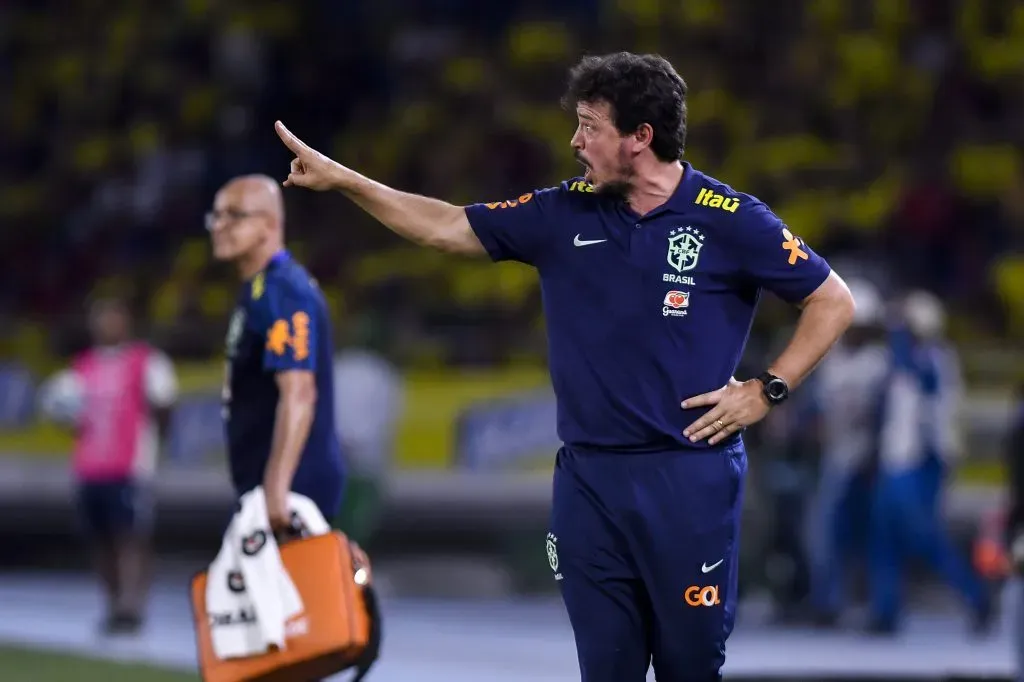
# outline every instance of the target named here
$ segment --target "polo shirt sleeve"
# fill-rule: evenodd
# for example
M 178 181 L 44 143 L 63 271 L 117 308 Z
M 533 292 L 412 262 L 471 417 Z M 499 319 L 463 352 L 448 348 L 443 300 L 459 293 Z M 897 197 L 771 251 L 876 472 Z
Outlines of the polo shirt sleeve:
M 497 202 L 472 204 L 464 208 L 471 227 L 493 261 L 516 261 L 535 266 L 551 242 L 556 222 L 556 217 L 564 195 L 562 187 L 552 187 L 523 194 L 515 199 Z
M 317 337 L 315 303 L 312 292 L 287 281 L 268 279 L 265 299 L 265 309 L 260 317 L 260 330 L 264 335 L 263 369 L 268 372 L 279 372 L 293 370 L 315 371 L 316 367 L 317 350 L 315 346 Z
M 763 203 L 755 202 L 740 207 L 732 231 L 732 252 L 736 255 L 741 275 L 750 280 L 758 286 L 771 291 L 787 302 L 797 303 L 803 300 L 820 286 L 832 271 L 829 264 L 796 235 Z

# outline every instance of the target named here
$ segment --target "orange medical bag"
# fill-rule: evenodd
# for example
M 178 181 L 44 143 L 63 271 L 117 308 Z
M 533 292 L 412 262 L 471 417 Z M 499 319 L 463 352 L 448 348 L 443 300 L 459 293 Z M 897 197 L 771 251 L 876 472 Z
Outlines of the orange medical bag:
M 204 571 L 194 576 L 191 585 L 191 597 L 197 643 L 199 668 L 204 682 L 291 682 L 321 679 L 353 667 L 358 667 L 363 675 L 376 658 L 380 642 L 380 616 L 370 578 L 370 566 L 365 554 L 350 542 L 344 534 L 334 531 L 325 534 L 293 540 L 280 545 L 281 560 L 303 600 L 304 612 L 286 622 L 286 648 L 248 657 L 222 660 L 214 654 L 210 629 L 216 626 L 205 607 L 208 572 Z

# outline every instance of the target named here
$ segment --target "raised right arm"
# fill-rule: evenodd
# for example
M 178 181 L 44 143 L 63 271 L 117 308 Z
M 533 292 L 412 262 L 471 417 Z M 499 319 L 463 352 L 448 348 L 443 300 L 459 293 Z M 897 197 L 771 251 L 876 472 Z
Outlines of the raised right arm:
M 400 191 L 368 178 L 339 164 L 334 174 L 333 188 L 346 196 L 379 222 L 397 234 L 414 243 L 446 252 L 475 256 L 485 256 L 487 252 L 471 226 L 465 208 L 437 199 Z
M 485 255 L 487 251 L 472 229 L 464 207 L 454 205 L 440 200 L 400 191 L 368 178 L 314 150 L 296 137 L 280 122 L 276 122 L 275 128 L 282 141 L 295 155 L 285 186 L 298 186 L 321 191 L 331 190 L 340 192 L 389 229 L 411 242 L 443 251 L 468 255 Z

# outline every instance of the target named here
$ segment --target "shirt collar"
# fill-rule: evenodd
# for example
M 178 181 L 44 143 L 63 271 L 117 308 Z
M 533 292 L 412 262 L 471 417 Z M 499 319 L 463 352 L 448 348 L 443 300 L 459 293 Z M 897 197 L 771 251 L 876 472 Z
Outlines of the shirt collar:
M 703 176 L 698 170 L 694 169 L 690 163 L 683 161 L 683 175 L 675 191 L 664 206 L 678 212 L 684 212 L 692 206 L 703 184 Z
M 251 283 L 264 276 L 270 271 L 280 265 L 290 260 L 290 255 L 287 249 L 282 249 L 273 254 L 263 269 L 261 270 L 247 281 Z
M 95 348 L 97 353 L 104 356 L 110 356 L 118 354 L 127 346 L 127 342 L 120 342 L 112 345 L 97 345 Z
M 664 203 L 642 217 L 651 218 L 666 212 L 683 213 L 690 210 L 702 186 L 702 174 L 691 166 L 690 162 L 682 162 L 683 172 L 680 180 L 675 190 Z M 624 201 L 621 206 L 633 218 L 640 217 Z
M 273 255 L 269 261 L 267 266 L 264 270 L 268 270 L 289 260 L 290 260 L 290 255 L 287 249 L 281 249 Z
M 264 268 L 257 273 L 251 278 L 243 283 L 242 296 L 255 300 L 260 298 L 264 292 L 265 280 L 268 272 L 291 259 L 290 255 L 286 249 L 282 249 L 274 254 L 269 260 Z

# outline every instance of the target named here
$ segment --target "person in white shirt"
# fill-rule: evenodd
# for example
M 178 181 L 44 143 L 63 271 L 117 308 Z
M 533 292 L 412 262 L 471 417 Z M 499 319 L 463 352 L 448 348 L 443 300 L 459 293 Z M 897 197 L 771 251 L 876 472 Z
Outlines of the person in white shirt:
M 72 468 L 76 484 L 77 518 L 92 547 L 96 570 L 104 584 L 107 598 L 107 613 L 102 626 L 109 633 L 135 632 L 142 625 L 146 590 L 146 570 L 152 556 L 149 541 L 153 518 L 152 486 L 160 443 L 167 434 L 171 411 L 179 392 L 173 364 L 165 354 L 145 343 L 132 340 L 130 315 L 123 301 L 108 299 L 95 302 L 89 316 L 93 345 L 73 358 L 71 366 L 52 377 L 41 387 L 40 406 L 43 415 L 73 430 L 75 437 Z
M 869 472 L 875 447 L 877 407 L 889 367 L 889 358 L 884 336 L 885 303 L 875 286 L 864 280 L 850 280 L 848 285 L 856 303 L 855 317 L 848 331 L 822 363 L 817 373 L 816 393 L 821 421 L 822 452 L 819 483 L 811 523 L 811 605 L 819 626 L 835 625 L 845 607 L 846 565 L 857 551 L 866 549 L 870 477 Z
M 381 509 L 382 490 L 393 461 L 397 426 L 403 407 L 403 380 L 397 369 L 383 356 L 368 348 L 351 347 L 342 350 L 335 358 L 334 367 L 336 421 L 343 452 L 349 466 L 349 478 L 338 524 L 344 532 L 364 547 L 376 529 Z

